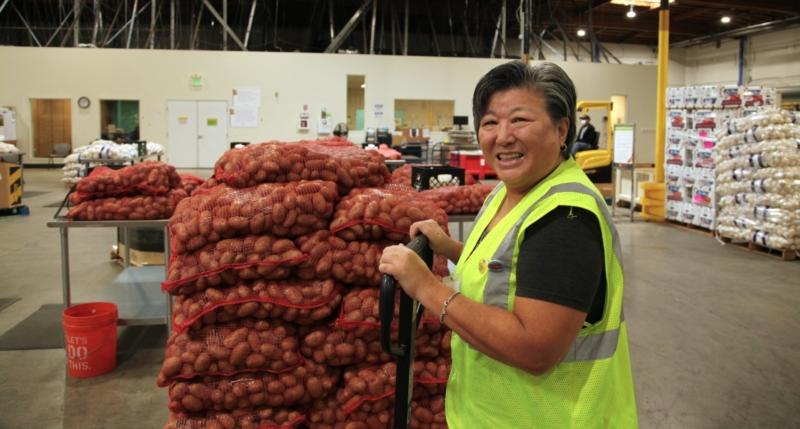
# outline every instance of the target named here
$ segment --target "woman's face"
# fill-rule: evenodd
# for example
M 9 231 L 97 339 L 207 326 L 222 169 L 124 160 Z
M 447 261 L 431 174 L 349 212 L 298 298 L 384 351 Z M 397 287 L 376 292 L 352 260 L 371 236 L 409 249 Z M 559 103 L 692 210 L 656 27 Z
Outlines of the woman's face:
M 496 93 L 491 96 L 486 113 L 480 121 L 479 140 L 486 162 L 497 174 L 498 179 L 503 181 L 510 191 L 525 193 L 555 169 L 564 160 L 559 151 L 568 134 L 569 120 L 564 118 L 558 126 L 554 125 L 545 108 L 544 99 L 540 94 L 526 89 L 512 89 Z

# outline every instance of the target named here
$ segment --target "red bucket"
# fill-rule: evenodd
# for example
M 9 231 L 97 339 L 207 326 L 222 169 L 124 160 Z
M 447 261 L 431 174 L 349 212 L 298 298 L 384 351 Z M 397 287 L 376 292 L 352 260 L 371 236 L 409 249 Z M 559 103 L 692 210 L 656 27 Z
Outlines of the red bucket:
M 116 352 L 118 312 L 116 303 L 96 302 L 77 305 L 66 309 L 63 313 L 62 325 L 65 331 L 68 369 L 70 376 L 78 378 L 87 378 L 104 374 L 114 369 L 116 365 Z

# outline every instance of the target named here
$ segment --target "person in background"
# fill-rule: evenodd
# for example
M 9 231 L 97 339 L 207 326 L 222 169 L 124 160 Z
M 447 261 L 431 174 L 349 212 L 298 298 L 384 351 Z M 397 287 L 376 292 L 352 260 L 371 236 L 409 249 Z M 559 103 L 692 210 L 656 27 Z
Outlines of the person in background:
M 594 127 L 590 122 L 591 118 L 587 115 L 580 117 L 582 126 L 578 132 L 577 139 L 574 145 L 573 145 L 571 154 L 574 156 L 578 152 L 591 149 L 597 149 L 594 145 L 597 137 L 597 133 Z
M 416 253 L 401 245 L 387 247 L 381 257 L 379 271 L 394 276 L 402 288 L 452 329 L 452 369 L 448 381 L 445 405 L 447 424 L 452 429 L 477 428 L 638 428 L 638 422 L 622 303 L 624 282 L 620 241 L 605 201 L 570 154 L 576 131 L 573 121 L 577 95 L 572 81 L 560 66 L 545 62 L 531 67 L 517 60 L 496 67 L 481 78 L 473 94 L 473 114 L 483 155 L 501 182 L 487 198 L 465 243 L 453 240 L 431 219 L 410 225 L 411 238 L 424 233 L 432 250 L 457 264 L 446 284 L 436 279 Z

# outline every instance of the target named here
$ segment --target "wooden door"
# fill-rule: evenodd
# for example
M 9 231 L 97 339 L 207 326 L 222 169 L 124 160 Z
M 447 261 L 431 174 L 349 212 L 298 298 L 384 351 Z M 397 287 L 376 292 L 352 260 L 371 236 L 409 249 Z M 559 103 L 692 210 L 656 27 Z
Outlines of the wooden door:
M 34 144 L 34 157 L 46 157 L 53 153 L 53 147 L 59 143 L 68 143 L 72 144 L 71 123 L 71 99 L 32 99 L 33 132 Z

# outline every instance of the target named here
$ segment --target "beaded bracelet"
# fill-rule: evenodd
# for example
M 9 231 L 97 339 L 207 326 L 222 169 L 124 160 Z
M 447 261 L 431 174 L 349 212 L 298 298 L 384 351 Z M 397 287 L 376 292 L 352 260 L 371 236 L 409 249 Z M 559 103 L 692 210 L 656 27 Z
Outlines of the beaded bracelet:
M 446 314 L 446 309 L 450 303 L 454 298 L 455 297 L 461 293 L 457 291 L 456 291 L 445 301 L 441 312 L 439 318 L 440 323 L 444 324 L 443 319 Z

